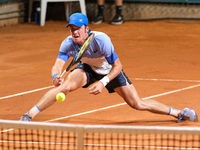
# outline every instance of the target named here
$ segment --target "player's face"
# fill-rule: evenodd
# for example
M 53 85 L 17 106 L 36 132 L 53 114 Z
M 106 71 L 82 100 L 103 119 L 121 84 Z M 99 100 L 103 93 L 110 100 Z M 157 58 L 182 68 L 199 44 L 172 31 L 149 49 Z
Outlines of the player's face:
M 70 25 L 70 31 L 73 39 L 75 43 L 79 43 L 77 44 L 82 45 L 86 38 L 87 38 L 89 29 L 88 26 L 82 25 L 84 26 L 80 27 L 74 25 Z

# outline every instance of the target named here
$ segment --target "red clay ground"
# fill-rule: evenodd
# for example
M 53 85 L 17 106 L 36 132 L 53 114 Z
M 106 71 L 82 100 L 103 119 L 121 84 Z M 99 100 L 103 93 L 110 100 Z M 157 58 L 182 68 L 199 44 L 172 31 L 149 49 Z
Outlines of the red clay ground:
M 155 96 L 156 100 L 178 109 L 182 109 L 186 107 L 193 108 L 200 116 L 200 108 L 199 104 L 200 96 L 200 32 L 200 22 L 157 21 L 152 22 L 126 22 L 122 25 L 116 26 L 105 23 L 98 25 L 90 25 L 91 30 L 102 31 L 110 36 L 116 51 L 123 65 L 124 70 L 136 88 L 141 98 Z M 16 120 L 35 104 L 48 89 L 12 97 L 6 98 L 6 96 L 42 88 L 52 85 L 51 76 L 51 68 L 57 56 L 61 42 L 70 34 L 66 26 L 67 22 L 47 22 L 44 27 L 37 26 L 33 23 L 29 24 L 21 24 L 13 26 L 0 28 L 0 105 L 0 119 Z M 180 124 L 176 123 L 176 118 L 169 116 L 155 114 L 133 110 L 126 104 L 124 105 L 74 117 L 53 121 L 54 122 L 84 124 L 115 124 L 120 125 L 181 126 L 200 126 L 200 122 L 196 123 L 188 121 L 181 122 Z M 81 89 L 69 94 L 64 102 L 58 102 L 36 116 L 33 120 L 41 122 L 101 108 L 121 103 L 124 103 L 123 99 L 116 94 L 108 94 L 105 89 L 101 94 L 96 96 L 88 94 L 88 89 Z M 173 79 L 173 81 L 153 81 L 144 79 Z M 174 90 L 182 89 L 182 90 L 164 95 L 156 96 L 158 94 L 174 91 Z M 196 85 L 198 86 L 188 89 L 184 88 Z M 137 80 L 134 78 L 142 78 L 142 80 Z

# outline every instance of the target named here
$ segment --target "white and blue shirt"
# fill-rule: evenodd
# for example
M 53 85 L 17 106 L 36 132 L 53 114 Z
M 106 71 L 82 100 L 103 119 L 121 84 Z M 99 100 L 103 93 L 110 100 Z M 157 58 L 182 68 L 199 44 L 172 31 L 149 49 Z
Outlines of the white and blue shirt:
M 110 39 L 106 34 L 101 32 L 94 31 L 91 33 L 94 33 L 94 39 L 92 43 L 87 51 L 84 55 L 81 60 L 82 62 L 88 64 L 92 69 L 92 70 L 98 74 L 104 75 L 109 73 L 112 68 L 112 65 L 110 64 L 114 64 L 115 60 L 119 58 L 118 57 L 117 54 L 116 54 L 112 43 Z M 80 46 L 76 43 L 73 40 L 72 36 L 68 36 L 62 43 L 60 47 L 58 58 L 63 60 L 66 62 L 69 58 L 70 57 L 75 57 L 76 53 L 77 53 Z

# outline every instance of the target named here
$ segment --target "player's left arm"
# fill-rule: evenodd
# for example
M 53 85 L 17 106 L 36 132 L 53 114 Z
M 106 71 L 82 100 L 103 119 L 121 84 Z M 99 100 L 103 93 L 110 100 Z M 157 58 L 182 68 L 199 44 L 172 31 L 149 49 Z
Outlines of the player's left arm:
M 109 83 L 109 81 L 113 80 L 122 70 L 122 65 L 118 57 L 112 65 L 112 68 L 109 74 L 107 74 L 104 78 L 97 82 L 89 88 L 89 94 L 93 94 L 96 95 L 100 93 L 101 93 L 102 89 Z
M 122 65 L 119 59 L 119 58 L 115 60 L 114 64 L 112 64 L 112 68 L 109 74 L 105 75 L 109 78 L 109 81 L 113 80 L 122 70 Z
M 115 51 L 112 43 L 109 37 L 105 34 L 100 34 L 96 39 L 96 41 L 98 44 L 100 50 L 105 57 L 108 63 L 112 65 L 112 68 L 109 73 L 105 76 L 99 81 L 92 85 L 89 89 L 89 93 L 95 95 L 101 93 L 102 89 L 112 80 L 120 73 L 122 69 L 122 65 Z

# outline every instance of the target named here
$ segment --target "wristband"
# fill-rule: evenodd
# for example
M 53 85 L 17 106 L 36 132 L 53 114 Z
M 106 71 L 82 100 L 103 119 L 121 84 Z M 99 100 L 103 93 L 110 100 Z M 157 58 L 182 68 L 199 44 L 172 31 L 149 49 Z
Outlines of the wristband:
M 52 80 L 58 75 L 60 74 L 57 73 L 52 76 Z
M 103 83 L 104 87 L 109 83 L 109 78 L 106 76 L 105 76 L 99 81 Z

